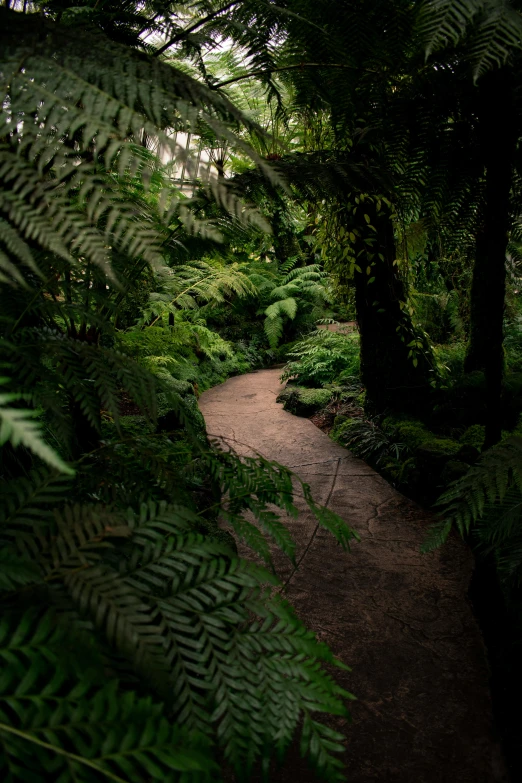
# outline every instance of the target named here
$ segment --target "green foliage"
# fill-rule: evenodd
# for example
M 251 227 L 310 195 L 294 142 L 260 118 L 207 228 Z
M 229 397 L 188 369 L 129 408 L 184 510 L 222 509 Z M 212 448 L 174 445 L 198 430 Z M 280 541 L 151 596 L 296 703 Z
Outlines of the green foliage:
M 288 298 L 276 301 L 265 310 L 266 319 L 265 320 L 265 330 L 271 347 L 276 348 L 283 332 L 283 325 L 285 316 L 291 320 L 295 317 L 297 310 L 297 302 L 292 296 Z
M 520 585 L 522 581 L 522 533 L 520 512 L 522 499 L 522 439 L 515 434 L 483 454 L 477 464 L 471 468 L 465 476 L 455 482 L 441 497 L 438 502 L 440 521 L 433 526 L 423 548 L 427 552 L 444 544 L 454 527 L 463 536 L 468 536 L 471 531 L 481 553 L 493 553 L 501 577 L 508 586 Z
M 146 779 L 179 780 L 210 780 L 217 767 L 205 757 L 205 741 L 186 730 L 175 727 L 166 719 L 162 705 L 130 691 L 122 692 L 116 679 L 102 685 L 94 679 L 92 670 L 84 672 L 68 663 L 66 653 L 72 644 L 65 625 L 58 623 L 54 612 L 30 610 L 19 616 L 12 612 L 3 615 L 0 627 L 0 657 L 8 666 L 1 686 L 0 733 L 3 749 L 0 762 L 5 781 L 29 779 L 42 782 L 49 779 L 97 781 L 104 780 L 141 782 Z
M 435 356 L 441 368 L 443 378 L 445 377 L 449 383 L 459 379 L 464 373 L 464 365 L 466 350 L 466 344 L 462 342 L 455 342 L 450 344 L 434 346 Z
M 408 446 L 412 450 L 431 439 L 433 435 L 425 426 L 422 422 L 403 416 L 398 417 L 388 417 L 383 420 L 382 425 L 383 430 L 389 434 L 392 438 L 400 440 Z
M 414 419 L 389 417 L 382 422 L 383 430 L 395 441 L 401 441 L 414 454 L 420 468 L 426 470 L 442 467 L 447 458 L 454 457 L 460 448 L 460 444 L 453 439 L 436 434 L 419 421 Z
M 308 337 L 297 343 L 289 353 L 290 361 L 286 366 L 281 377 L 282 381 L 290 379 L 295 383 L 306 386 L 322 385 L 336 381 L 341 382 L 357 375 L 359 370 L 359 339 L 357 334 L 344 334 L 318 329 Z
M 470 445 L 481 451 L 484 444 L 485 430 L 484 425 L 476 424 L 468 427 L 459 439 L 459 442 L 464 445 Z
M 257 310 L 293 298 L 311 312 L 322 288 L 320 270 L 286 268 L 267 282 L 264 301 L 253 276 L 232 259 L 215 260 L 213 241 L 268 227 L 226 178 L 211 179 L 189 202 L 148 142 L 195 174 L 194 154 L 176 142 L 179 131 L 227 145 L 265 171 L 274 186 L 280 177 L 244 140 L 243 133 L 264 134 L 221 93 L 145 51 L 136 19 L 118 22 L 120 10 L 104 7 L 54 13 L 51 1 L 36 15 L 0 9 L 0 67 L 5 91 L 0 169 L 5 187 L 0 202 L 0 360 L 9 378 L 2 395 L 0 545 L 0 657 L 8 666 L 0 684 L 0 770 L 5 781 L 208 781 L 222 778 L 218 758 L 240 778 L 283 754 L 297 733 L 303 750 L 326 781 L 342 781 L 341 737 L 317 720 L 323 712 L 347 717 L 347 694 L 327 671 L 343 665 L 305 628 L 275 589 L 279 584 L 273 573 L 238 558 L 224 525 L 270 565 L 273 545 L 294 560 L 295 543 L 275 510 L 297 514 L 292 497 L 296 485 L 319 522 L 347 550 L 355 535 L 344 521 L 315 502 L 308 489 L 289 470 L 261 459 L 241 459 L 227 450 L 209 447 L 194 393 L 198 380 L 207 383 L 248 365 L 207 322 L 211 309 L 253 298 Z
M 357 456 L 363 459 L 380 472 L 396 486 L 408 486 L 410 475 L 415 467 L 415 461 L 410 447 L 406 444 L 389 435 L 382 427 L 379 421 L 350 418 L 336 425 L 332 431 L 331 437 Z
M 332 438 L 366 461 L 395 485 L 422 502 L 430 505 L 440 491 L 440 487 L 467 473 L 469 456 L 459 454 L 464 443 L 442 436 L 440 432 L 433 432 L 422 422 L 404 415 L 362 419 L 360 410 L 355 418 L 339 417 L 331 433 Z M 471 459 L 475 451 L 471 449 Z
M 504 345 L 507 369 L 513 372 L 522 372 L 522 319 L 517 316 L 505 324 L 504 337 Z
M 352 277 L 363 275 L 369 292 L 384 257 L 370 213 L 386 218 L 398 258 L 387 252 L 400 309 L 397 334 L 413 366 L 431 358 L 427 337 L 412 327 L 413 320 L 434 339 L 458 341 L 437 350 L 451 381 L 462 374 L 468 278 L 456 268 L 469 265 L 485 196 L 475 100 L 464 77 L 470 61 L 477 77 L 510 60 L 520 48 L 520 14 L 501 0 L 428 0 L 421 4 L 384 2 L 277 6 L 272 3 L 137 5 L 94 4 L 74 8 L 48 0 L 34 12 L 0 11 L 0 67 L 4 85 L 0 164 L 5 189 L 0 200 L 1 362 L 9 379 L 0 400 L 2 503 L 0 514 L 1 601 L 0 657 L 11 666 L 0 684 L 0 768 L 6 780 L 218 780 L 218 757 L 246 779 L 257 762 L 266 768 L 300 730 L 302 748 L 327 780 L 340 780 L 341 737 L 315 719 L 322 711 L 346 716 L 346 697 L 321 666 L 338 664 L 277 596 L 275 576 L 237 558 L 216 518 L 270 564 L 271 547 L 278 546 L 293 560 L 296 545 L 274 509 L 295 515 L 292 493 L 297 485 L 317 519 L 347 548 L 355 535 L 342 520 L 314 503 L 308 488 L 280 466 L 209 447 L 195 399 L 198 391 L 274 356 L 280 341 L 305 335 L 333 298 L 313 251 L 320 253 L 348 307 L 354 306 Z M 408 479 L 412 449 L 442 465 L 460 446 L 412 420 L 387 423 L 349 421 L 336 430 L 341 441 L 401 483 Z M 293 347 L 283 376 L 312 388 L 359 376 L 358 336 L 318 331 Z M 515 516 L 520 492 L 513 468 L 504 495 L 486 503 L 510 503 L 502 541 L 492 538 L 493 524 L 481 534 L 486 546 L 509 546 L 511 577 L 519 579 Z M 241 173 L 198 181 L 197 160 L 203 146 L 222 174 Z M 304 388 L 299 401 L 315 406 L 332 398 L 330 389 Z M 518 335 L 508 334 L 508 364 L 518 370 Z M 179 163 L 194 190 L 191 200 L 174 177 Z M 224 40 L 238 43 L 238 51 L 207 57 Z M 199 140 L 199 150 L 178 144 L 180 132 Z M 257 90 L 244 62 L 264 83 Z M 424 68 L 419 43 L 431 58 Z
M 256 289 L 249 277 L 236 263 L 226 265 L 215 260 L 198 260 L 191 263 L 164 269 L 158 279 L 160 290 L 151 294 L 148 304 L 142 311 L 137 324 L 141 326 L 152 326 L 158 323 L 165 323 L 167 317 L 171 314 L 175 317 L 179 310 L 193 310 L 207 303 L 220 304 L 233 295 L 240 297 L 256 294 Z
M 0 235 L 22 262 L 38 269 L 28 239 L 73 265 L 81 258 L 110 274 L 115 253 L 130 253 L 154 267 L 162 267 L 163 229 L 176 220 L 190 233 L 206 231 L 166 182 L 157 199 L 158 213 L 152 222 L 142 196 L 125 188 L 125 181 L 137 177 L 147 184 L 158 169 L 158 161 L 140 148 L 138 140 L 145 134 L 154 138 L 174 156 L 187 156 L 167 130 L 172 129 L 189 131 L 202 122 L 230 141 L 235 141 L 248 155 L 248 147 L 235 135 L 230 122 L 249 122 L 229 101 L 177 69 L 110 41 L 92 28 L 56 25 L 35 15 L 18 14 L 2 9 L 0 53 L 6 88 L 3 119 L 6 131 L 0 159 L 5 188 L 2 205 L 10 223 Z M 209 186 L 219 203 L 245 221 L 256 218 L 222 182 L 209 180 Z M 251 151 L 255 160 L 268 174 L 269 168 Z M 27 117 L 23 123 L 13 124 L 13 117 Z M 52 166 L 53 178 L 46 176 Z
M 418 455 L 421 451 L 425 457 L 447 457 L 454 456 L 459 450 L 459 444 L 451 438 L 435 437 L 433 435 L 428 439 L 418 445 Z
M 331 740 L 312 715 L 319 710 L 345 715 L 345 692 L 317 665 L 319 661 L 340 665 L 297 619 L 288 605 L 266 588 L 279 582 L 273 575 L 238 558 L 214 538 L 196 532 L 204 521 L 188 507 L 148 501 L 135 510 L 97 504 L 67 505 L 69 483 L 42 472 L 29 479 L 12 481 L 1 490 L 8 503 L 0 527 L 3 599 L 9 609 L 0 631 L 12 675 L 1 682 L 7 707 L 0 716 L 0 734 L 7 737 L 0 763 L 14 780 L 30 773 L 44 777 L 57 768 L 65 779 L 73 779 L 74 771 L 88 781 L 100 775 L 119 780 L 215 780 L 217 773 L 209 740 L 216 740 L 235 771 L 247 772 L 258 758 L 285 751 L 304 714 L 303 747 L 327 780 L 342 780 Z M 242 538 L 264 557 L 270 557 L 265 537 L 270 535 L 292 559 L 295 545 L 272 509 L 274 503 L 293 515 L 291 471 L 261 460 L 239 461 L 231 452 L 204 455 L 204 472 L 227 489 L 227 502 L 220 512 Z M 317 519 L 346 546 L 354 535 L 334 514 L 315 505 L 305 484 L 302 491 Z M 107 655 L 120 682 L 108 682 L 94 662 Z M 137 682 L 156 695 L 157 705 L 132 693 Z M 266 717 L 274 712 L 286 715 L 284 726 Z M 26 614 L 25 594 L 31 590 L 33 611 Z M 244 510 L 251 511 L 259 527 L 243 517 Z M 89 656 L 88 672 L 82 671 L 84 654 Z
M 215 332 L 210 330 L 200 322 L 196 323 L 184 319 L 182 315 L 172 327 L 153 325 L 139 329 L 133 329 L 118 335 L 118 341 L 126 352 L 137 359 L 150 371 L 160 375 L 166 371 L 180 381 L 199 382 L 200 376 L 197 366 L 200 361 L 207 359 L 211 360 L 231 358 L 234 356 L 232 346 Z
M 266 334 L 271 348 L 275 349 L 281 339 L 284 329 L 285 319 L 294 320 L 299 308 L 305 308 L 318 303 L 324 303 L 327 297 L 327 293 L 322 280 L 324 274 L 319 266 L 315 264 L 302 267 L 295 267 L 296 259 L 289 259 L 281 270 L 285 273 L 270 290 L 270 299 L 275 300 L 263 311 L 266 316 L 264 324 Z
M 425 42 L 427 55 L 448 44 L 456 44 L 468 37 L 467 45 L 469 58 L 472 64 L 475 80 L 485 72 L 504 63 L 513 51 L 520 50 L 522 43 L 522 20 L 518 11 L 503 0 L 425 0 L 422 7 L 419 22 L 419 31 Z
M 380 466 L 384 465 L 385 461 L 392 457 L 396 460 L 400 459 L 404 452 L 408 450 L 406 444 L 391 440 L 375 421 L 350 419 L 334 431 L 333 437 L 344 446 L 352 451 L 356 456 Z
M 0 394 L 0 446 L 8 442 L 14 447 L 21 445 L 30 450 L 48 465 L 58 470 L 68 473 L 74 472 L 43 439 L 40 424 L 34 420 L 38 412 L 31 409 L 8 407 L 8 403 L 21 402 L 25 396 L 17 392 L 7 394 Z M 8 379 L 0 379 L 0 384 L 8 382 Z
M 264 332 L 270 346 L 274 351 L 283 334 L 286 320 L 294 320 L 298 313 L 312 312 L 314 307 L 326 297 L 320 268 L 316 265 L 294 268 L 297 259 L 290 260 L 280 272 L 257 262 L 227 263 L 221 259 L 210 259 L 165 269 L 156 279 L 157 291 L 152 292 L 135 325 L 116 338 L 124 350 L 137 359 L 153 372 L 168 372 L 178 379 L 196 383 L 199 391 L 224 380 L 230 375 L 248 370 L 259 361 L 258 356 L 248 357 L 252 347 L 234 345 L 220 336 L 219 331 L 230 332 L 229 316 L 232 307 L 241 315 L 249 306 L 256 310 L 256 316 L 265 315 Z M 220 312 L 225 313 L 224 323 L 220 321 Z
M 464 338 L 464 325 L 461 315 L 463 292 L 454 291 L 446 292 L 444 281 L 440 280 L 437 286 L 433 285 L 429 286 L 430 292 L 421 292 L 410 287 L 410 301 L 414 310 L 416 323 L 429 334 L 432 341 L 438 345 L 446 343 L 450 340 L 454 341 Z
M 333 397 L 333 392 L 328 389 L 315 389 L 305 388 L 293 385 L 287 385 L 283 391 L 278 396 L 276 401 L 283 403 L 284 409 L 301 416 L 309 416 L 327 405 Z

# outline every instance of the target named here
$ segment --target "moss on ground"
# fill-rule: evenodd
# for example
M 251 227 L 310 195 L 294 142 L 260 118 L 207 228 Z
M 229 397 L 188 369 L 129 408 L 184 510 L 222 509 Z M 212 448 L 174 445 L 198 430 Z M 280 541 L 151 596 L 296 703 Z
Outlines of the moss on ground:
M 312 389 L 291 385 L 287 385 L 283 391 L 277 396 L 277 402 L 283 403 L 284 409 L 296 415 L 305 417 L 310 416 L 314 413 L 327 405 L 332 398 L 333 392 L 328 389 Z
M 404 444 L 409 447 L 412 451 L 423 443 L 428 441 L 436 436 L 428 430 L 422 422 L 405 416 L 390 416 L 384 419 L 381 426 L 384 432 L 393 440 Z
M 457 441 L 447 438 L 441 438 L 430 433 L 430 437 L 417 446 L 415 452 L 422 452 L 431 454 L 440 458 L 447 458 L 455 456 L 460 451 L 460 445 Z
M 359 423 L 359 419 L 344 417 L 336 417 L 335 425 L 330 434 L 330 436 L 333 440 L 342 444 L 349 438 L 350 431 L 355 425 Z M 341 418 L 343 420 L 336 421 Z

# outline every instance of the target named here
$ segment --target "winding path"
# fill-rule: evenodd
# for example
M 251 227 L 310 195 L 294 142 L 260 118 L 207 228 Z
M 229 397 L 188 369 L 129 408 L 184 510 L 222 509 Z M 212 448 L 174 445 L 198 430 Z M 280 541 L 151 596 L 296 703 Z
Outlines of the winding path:
M 240 454 L 251 454 L 253 449 L 294 469 L 311 487 L 316 499 L 344 517 L 363 539 L 345 554 L 328 533 L 318 527 L 303 503 L 299 519 L 287 521 L 298 543 L 298 571 L 282 557 L 275 558 L 278 572 L 286 586 L 286 594 L 303 620 L 353 671 L 336 675 L 340 684 L 359 698 L 352 706 L 353 723 L 344 727 L 336 718 L 330 723 L 347 734 L 347 778 L 350 783 L 492 783 L 507 780 L 500 750 L 493 736 L 487 664 L 483 642 L 466 595 L 473 563 L 465 547 L 455 539 L 439 552 L 422 556 L 419 551 L 429 515 L 395 490 L 364 463 L 333 442 L 309 421 L 292 415 L 275 402 L 280 386 L 277 368 L 233 378 L 201 395 L 200 404 L 210 436 L 226 439 Z M 296 759 L 270 781 L 309 783 L 316 778 Z

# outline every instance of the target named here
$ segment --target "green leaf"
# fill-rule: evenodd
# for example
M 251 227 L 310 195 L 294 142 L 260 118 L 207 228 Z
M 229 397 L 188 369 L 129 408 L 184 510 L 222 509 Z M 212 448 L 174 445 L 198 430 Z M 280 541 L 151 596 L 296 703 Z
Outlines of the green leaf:
M 19 555 L 16 551 L 8 547 L 0 548 L 0 590 L 9 591 L 21 586 L 33 583 L 41 580 L 41 574 L 36 564 Z
M 41 425 L 33 419 L 38 415 L 36 411 L 20 408 L 7 407 L 8 403 L 22 399 L 22 395 L 0 393 L 0 446 L 8 441 L 14 446 L 23 445 L 39 457 L 47 464 L 63 473 L 74 475 L 74 470 L 68 465 L 61 458 L 44 440 L 41 433 Z

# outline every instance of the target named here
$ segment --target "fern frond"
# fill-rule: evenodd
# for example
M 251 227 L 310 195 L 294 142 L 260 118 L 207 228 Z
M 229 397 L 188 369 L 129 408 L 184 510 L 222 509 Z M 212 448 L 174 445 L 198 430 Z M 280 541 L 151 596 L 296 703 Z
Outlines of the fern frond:
M 159 214 L 154 215 L 145 199 L 130 198 L 124 182 L 137 175 L 146 183 L 161 166 L 157 156 L 147 156 L 135 141 L 145 133 L 189 171 L 194 153 L 176 142 L 176 131 L 192 133 L 205 126 L 253 159 L 273 182 L 281 181 L 275 170 L 252 149 L 231 126 L 235 123 L 254 129 L 254 124 L 224 97 L 174 67 L 108 42 L 99 32 L 54 24 L 45 18 L 37 22 L 33 16 L 1 9 L 0 61 L 7 78 L 4 119 L 7 142 L 0 147 L 0 175 L 6 186 L 0 202 L 14 230 L 71 263 L 87 258 L 111 277 L 113 251 L 141 257 L 153 267 L 161 267 L 164 228 L 176 217 L 188 232 L 204 227 L 165 179 Z M 243 202 L 225 181 L 209 178 L 208 187 L 217 203 L 240 221 L 256 223 L 265 230 L 269 230 L 262 216 Z M 18 250 L 24 252 L 24 263 L 31 264 L 30 257 L 18 241 Z M 23 117 L 25 121 L 12 124 L 14 116 Z M 44 173 L 52 168 L 52 178 Z
M 30 584 L 41 581 L 41 576 L 39 570 L 34 562 L 29 561 L 24 557 L 19 555 L 15 548 L 3 547 L 0 550 L 0 591 L 11 591 L 21 586 Z
M 77 779 L 90 783 L 101 780 L 136 783 L 146 780 L 180 781 L 182 772 L 205 773 L 215 769 L 204 744 L 168 722 L 162 713 L 162 706 L 131 692 L 121 693 L 115 680 L 100 688 L 88 677 L 75 679 L 64 655 L 67 646 L 66 635 L 52 614 L 39 615 L 32 610 L 21 616 L 4 614 L 0 623 L 0 659 L 9 666 L 0 686 L 0 767 L 6 780 L 29 779 L 42 782 L 51 778 L 64 780 Z
M 484 8 L 485 0 L 426 0 L 422 5 L 419 20 L 419 30 L 425 42 L 427 56 L 439 47 L 444 45 L 449 41 L 456 43 L 463 37 L 470 23 Z
M 278 313 L 272 317 L 266 317 L 264 321 L 264 330 L 269 342 L 270 347 L 273 349 L 277 348 L 283 332 L 284 323 L 282 318 Z
M 520 518 L 518 500 L 514 503 L 513 498 L 522 495 L 522 440 L 520 436 L 513 435 L 483 454 L 477 464 L 471 468 L 465 476 L 453 483 L 450 487 L 440 498 L 436 505 L 440 508 L 441 522 L 433 528 L 433 532 L 423 546 L 423 551 L 428 551 L 442 545 L 454 526 L 462 536 L 468 535 L 473 527 L 483 542 L 498 544 L 500 540 L 509 538 L 513 532 L 513 526 Z M 492 514 L 495 520 L 496 530 L 491 532 L 491 540 L 485 538 L 486 521 Z
M 22 401 L 24 395 L 13 393 L 2 393 L 0 397 L 0 446 L 9 441 L 14 448 L 21 445 L 30 450 L 44 462 L 51 467 L 63 473 L 74 475 L 74 469 L 66 464 L 59 454 L 46 443 L 42 436 L 42 429 L 40 423 L 34 420 L 38 412 L 30 409 L 9 407 L 9 403 Z
M 282 382 L 291 378 L 298 384 L 317 386 L 336 380 L 342 374 L 358 377 L 359 371 L 359 340 L 358 335 L 337 333 L 326 330 L 317 329 L 304 339 L 298 342 L 289 353 L 291 360 L 284 369 L 281 378 Z
M 271 292 L 271 298 L 280 300 L 300 294 L 300 287 L 296 284 L 291 282 L 275 287 Z
M 36 365 L 32 368 L 27 360 L 30 354 L 25 347 L 45 353 L 48 365 L 51 361 L 59 376 L 60 383 L 77 401 L 85 415 L 94 427 L 98 429 L 100 409 L 107 410 L 118 424 L 120 392 L 123 388 L 150 419 L 155 419 L 156 379 L 134 359 L 113 349 L 91 344 L 75 337 L 70 337 L 55 329 L 48 329 L 28 333 L 20 332 L 10 354 L 13 364 L 26 366 L 19 367 L 18 380 L 28 385 L 32 378 L 25 375 L 30 371 L 41 372 L 40 353 L 36 358 Z
M 500 2 L 496 0 L 486 5 L 484 17 L 474 38 L 471 42 L 471 47 L 470 55 L 474 69 L 475 80 L 488 71 L 503 64 L 517 51 L 522 50 L 522 17 L 519 11 L 512 7 L 509 2 Z
M 267 307 L 264 314 L 270 319 L 285 315 L 292 320 L 294 319 L 297 311 L 297 301 L 293 297 L 289 297 L 277 301 Z
M 324 645 L 318 645 L 312 634 L 304 629 L 284 601 L 269 598 L 264 585 L 278 583 L 274 576 L 235 557 L 228 549 L 193 532 L 194 514 L 180 507 L 148 503 L 138 514 L 130 511 L 116 515 L 131 534 L 124 544 L 125 558 L 116 560 L 116 550 L 109 547 L 104 563 L 68 571 L 79 555 L 64 560 L 64 584 L 79 609 L 106 635 L 110 644 L 130 659 L 135 667 L 169 700 L 184 725 L 208 732 L 215 724 L 219 742 L 228 760 L 237 770 L 251 767 L 257 757 L 275 743 L 286 749 L 303 710 L 346 714 L 342 699 L 349 697 L 316 665 L 321 659 L 336 663 Z M 272 497 L 275 486 L 288 486 L 289 473 L 279 468 L 266 484 L 267 497 Z M 264 711 L 282 708 L 289 722 L 283 729 L 275 722 L 263 719 Z M 308 748 L 312 756 L 320 755 L 318 745 Z M 244 475 L 256 481 L 251 465 Z M 325 760 L 326 769 L 335 768 L 336 764 Z M 322 752 L 334 750 L 321 743 Z M 261 619 L 251 621 L 252 611 Z M 291 501 L 280 499 L 290 509 Z
M 34 470 L 29 476 L 2 482 L 1 493 L 3 503 L 0 509 L 0 534 L 4 527 L 9 526 L 21 525 L 34 526 L 38 521 L 52 518 L 52 507 L 61 505 L 70 490 L 70 478 L 47 469 Z
M 349 549 L 349 542 L 353 539 L 358 540 L 358 535 L 337 515 L 314 502 L 309 486 L 290 470 L 276 463 L 268 461 L 259 455 L 255 458 L 245 457 L 240 459 L 231 451 L 221 451 L 203 457 L 214 480 L 222 487 L 222 491 L 228 498 L 223 510 L 224 518 L 230 523 L 238 537 L 255 548 L 256 553 L 265 556 L 267 549 L 258 539 L 259 532 L 277 542 L 278 546 L 288 557 L 292 558 L 295 546 L 288 532 L 282 530 L 281 523 L 273 514 L 271 506 L 275 505 L 291 517 L 296 517 L 299 511 L 293 502 L 293 481 L 297 483 L 310 510 L 318 520 L 319 524 L 331 532 L 343 548 Z M 249 512 L 257 524 L 257 535 L 253 529 L 253 525 L 244 518 L 245 511 Z
M 419 31 L 425 42 L 427 56 L 450 43 L 457 44 L 469 34 L 469 55 L 473 65 L 475 80 L 487 71 L 506 62 L 512 52 L 522 48 L 522 16 L 507 0 L 424 0 L 419 17 Z
M 0 240 L 5 246 L 7 250 L 21 261 L 36 274 L 38 274 L 38 269 L 31 250 L 29 246 L 15 229 L 4 219 L 0 218 Z M 11 268 L 14 265 L 10 264 Z
M 268 306 L 264 312 L 266 316 L 264 323 L 264 329 L 272 349 L 276 348 L 282 335 L 284 322 L 283 317 L 285 316 L 293 320 L 297 312 L 297 300 L 292 297 L 288 297 L 277 301 Z

